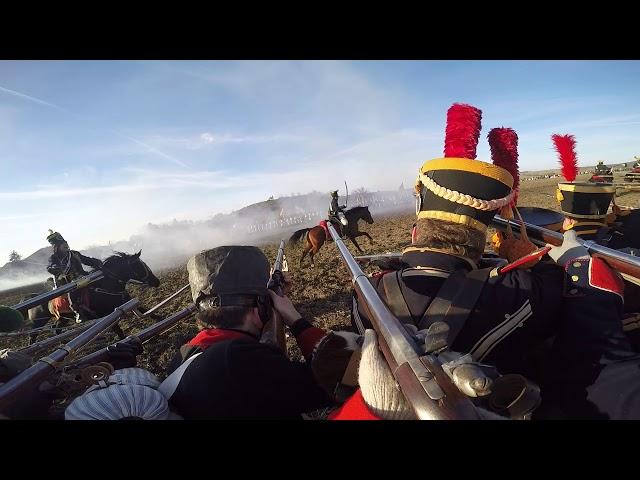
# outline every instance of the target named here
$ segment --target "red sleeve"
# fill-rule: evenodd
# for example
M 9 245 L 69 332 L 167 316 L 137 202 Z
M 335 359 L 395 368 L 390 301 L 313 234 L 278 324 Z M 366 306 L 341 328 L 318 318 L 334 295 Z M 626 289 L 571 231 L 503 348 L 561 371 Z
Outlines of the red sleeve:
M 308 361 L 316 345 L 327 333 L 327 332 L 317 327 L 312 326 L 305 329 L 296 336 L 297 343 L 301 350 L 304 357 Z
M 328 418 L 330 420 L 381 420 L 383 419 L 373 414 L 364 401 L 360 388 L 356 393 L 349 398 L 341 407 L 330 414 Z

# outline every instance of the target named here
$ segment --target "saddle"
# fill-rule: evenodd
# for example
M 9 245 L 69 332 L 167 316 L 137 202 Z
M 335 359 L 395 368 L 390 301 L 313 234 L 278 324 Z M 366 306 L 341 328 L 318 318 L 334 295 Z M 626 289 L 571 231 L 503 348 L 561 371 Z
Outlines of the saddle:
M 67 294 L 54 298 L 51 302 L 51 306 L 58 312 L 70 312 L 71 310 L 69 298 L 69 294 Z M 89 292 L 87 288 L 83 288 L 78 290 L 79 295 L 80 299 L 80 306 L 84 307 L 89 310 L 90 306 L 90 297 Z
M 328 222 L 331 222 L 331 225 L 337 230 L 341 237 L 345 236 L 344 235 L 342 226 L 338 220 L 334 217 L 330 217 L 329 221 L 323 220 L 319 222 L 319 226 L 323 228 L 327 241 L 332 241 L 332 238 L 329 232 L 328 227 Z

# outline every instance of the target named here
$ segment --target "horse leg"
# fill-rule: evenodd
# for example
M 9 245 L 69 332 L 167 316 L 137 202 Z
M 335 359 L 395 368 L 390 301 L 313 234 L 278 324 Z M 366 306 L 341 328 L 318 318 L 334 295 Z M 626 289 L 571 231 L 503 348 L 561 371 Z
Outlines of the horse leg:
M 51 317 L 41 317 L 37 318 L 34 318 L 32 324 L 33 328 L 38 328 L 42 327 L 51 320 Z M 32 333 L 29 337 L 29 345 L 33 344 L 36 340 L 39 334 L 39 332 L 34 332 L 36 333 Z
M 373 240 L 371 236 L 366 232 L 360 232 L 361 235 L 366 236 L 369 240 L 371 245 L 372 243 L 373 245 Z
M 355 246 L 362 255 L 364 252 L 361 248 L 356 241 L 354 237 L 348 237 Z
M 111 327 L 111 330 L 118 336 L 119 340 L 122 340 L 127 337 L 126 336 L 123 331 L 119 324 L 116 323 L 115 325 Z
M 305 257 L 309 251 L 305 248 L 306 249 L 303 249 L 302 255 L 300 259 L 299 266 L 302 267 L 303 265 L 303 261 Z

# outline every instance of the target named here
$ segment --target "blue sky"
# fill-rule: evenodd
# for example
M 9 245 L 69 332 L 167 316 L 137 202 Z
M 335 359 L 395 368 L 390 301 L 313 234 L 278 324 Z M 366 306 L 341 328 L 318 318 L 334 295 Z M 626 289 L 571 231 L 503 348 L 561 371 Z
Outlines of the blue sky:
M 550 140 L 551 133 L 575 133 L 580 164 L 628 161 L 640 153 L 637 136 L 640 125 L 640 63 L 636 61 L 288 61 L 1 61 L 0 66 L 0 257 L 1 264 L 13 248 L 26 255 L 43 245 L 48 227 L 62 231 L 75 249 L 127 238 L 147 222 L 208 218 L 275 195 L 341 188 L 345 179 L 351 188 L 383 189 L 411 184 L 422 161 L 442 155 L 446 109 L 454 102 L 472 103 L 483 111 L 483 130 L 477 158 L 490 160 L 486 136 L 490 128 L 504 125 L 516 129 L 520 140 L 520 163 L 522 170 L 552 168 L 557 164 Z

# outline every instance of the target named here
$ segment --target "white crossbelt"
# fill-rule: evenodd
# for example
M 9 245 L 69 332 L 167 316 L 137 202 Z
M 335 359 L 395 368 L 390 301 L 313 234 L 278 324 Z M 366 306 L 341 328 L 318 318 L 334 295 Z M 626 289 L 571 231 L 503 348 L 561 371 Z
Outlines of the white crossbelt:
M 164 395 L 168 401 L 174 393 L 184 373 L 193 360 L 203 353 L 203 351 L 190 357 L 177 369 L 163 381 L 160 385 L 157 390 Z

